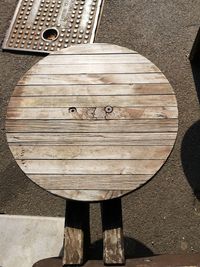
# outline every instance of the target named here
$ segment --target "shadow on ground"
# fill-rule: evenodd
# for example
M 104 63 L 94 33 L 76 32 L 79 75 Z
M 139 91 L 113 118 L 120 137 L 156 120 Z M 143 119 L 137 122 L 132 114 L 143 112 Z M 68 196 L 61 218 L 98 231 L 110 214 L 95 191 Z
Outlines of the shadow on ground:
M 200 102 L 200 56 L 199 58 L 198 54 L 196 54 L 195 57 L 191 63 L 191 65 L 194 81 L 196 89 L 199 102 Z
M 125 258 L 128 259 L 138 258 L 154 256 L 154 253 L 147 247 L 143 244 L 137 240 L 127 237 L 126 236 L 124 240 L 125 250 Z M 88 254 L 88 259 L 91 260 L 102 260 L 103 258 L 103 240 L 101 239 L 90 245 L 90 246 Z M 63 256 L 63 247 L 60 252 L 59 258 Z
M 190 127 L 185 134 L 185 135 L 182 142 L 181 155 L 184 172 L 189 183 L 197 199 L 200 201 L 200 120 L 199 120 Z M 199 48 L 200 30 L 194 42 L 192 51 L 190 55 L 191 63 L 191 67 L 194 81 L 199 102 L 200 102 L 200 65 Z
M 125 249 L 125 258 L 128 259 L 146 257 L 152 256 L 154 255 L 152 251 L 143 244 L 137 240 L 127 237 L 126 236 L 124 241 Z M 91 245 L 89 256 L 90 259 L 93 260 L 101 260 L 103 256 L 103 241 L 101 240 L 99 240 L 97 241 Z
M 184 137 L 182 142 L 181 155 L 184 172 L 189 183 L 196 197 L 200 200 L 200 120 L 199 120 L 190 127 L 187 131 Z M 198 93 L 200 94 L 200 90 Z

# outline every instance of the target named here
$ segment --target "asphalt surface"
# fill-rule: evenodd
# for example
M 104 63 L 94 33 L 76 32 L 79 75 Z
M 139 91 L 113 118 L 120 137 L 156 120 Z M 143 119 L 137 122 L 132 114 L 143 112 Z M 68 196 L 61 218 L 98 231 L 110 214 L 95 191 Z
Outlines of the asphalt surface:
M 148 58 L 159 67 L 169 80 L 173 87 L 177 96 L 179 112 L 179 131 L 175 147 L 169 159 L 155 177 L 143 187 L 123 198 L 123 208 L 124 230 L 126 237 L 126 249 L 128 257 L 137 256 L 143 256 L 161 253 L 184 253 L 200 251 L 200 191 L 200 117 L 199 102 L 198 98 L 200 69 L 192 69 L 188 57 L 194 40 L 200 24 L 200 4 L 199 0 L 112 0 L 105 0 L 105 5 L 100 26 L 97 35 L 96 42 L 106 42 L 121 45 L 137 51 Z M 17 82 L 24 73 L 41 58 L 40 56 L 0 52 L 0 75 L 1 89 L 0 102 L 1 106 L 0 161 L 0 213 L 53 216 L 63 216 L 65 209 L 65 201 L 44 191 L 27 179 L 15 162 L 9 150 L 6 142 L 4 125 L 7 105 L 11 94 Z M 96 242 L 93 248 L 93 257 L 101 256 L 101 242 L 96 240 L 101 238 L 100 210 L 98 204 L 91 204 L 91 227 L 92 241 Z M 0 17 L 0 41 L 2 41 L 17 4 L 17 0 L 1 0 Z

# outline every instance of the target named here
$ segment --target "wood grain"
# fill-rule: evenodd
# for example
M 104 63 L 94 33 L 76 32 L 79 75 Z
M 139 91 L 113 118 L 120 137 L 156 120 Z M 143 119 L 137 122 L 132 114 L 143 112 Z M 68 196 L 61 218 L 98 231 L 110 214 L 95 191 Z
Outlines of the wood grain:
M 114 199 L 119 197 L 128 193 L 130 193 L 130 190 L 127 191 L 123 190 L 98 190 L 86 190 L 80 189 L 82 190 L 47 190 L 50 192 L 55 195 L 65 198 L 66 198 L 67 195 L 67 198 L 78 201 L 82 201 L 86 202 L 91 201 L 103 201 L 109 199 Z
M 49 145 L 47 146 L 56 145 L 70 145 L 89 146 L 87 145 L 96 146 L 102 145 L 105 146 L 119 146 L 117 145 L 132 146 L 134 145 L 139 146 L 141 145 L 146 146 L 162 146 L 160 145 L 169 146 L 173 146 L 174 140 L 176 137 L 176 133 L 80 133 L 71 133 L 69 134 L 61 133 L 7 133 L 7 138 L 9 143 L 12 144 L 14 143 L 20 145 Z
M 61 108 L 29 108 L 28 110 L 25 108 L 9 108 L 7 115 L 8 115 L 9 119 L 16 120 L 20 120 L 27 119 L 31 120 L 35 118 L 54 120 L 75 120 L 73 119 L 80 120 L 90 120 L 94 118 L 97 120 L 105 119 L 105 115 L 109 120 L 120 120 L 151 119 L 166 119 L 168 118 L 177 119 L 178 115 L 177 108 L 175 107 L 150 107 L 144 106 L 142 107 L 132 107 L 122 108 L 114 107 L 112 113 L 105 113 L 105 108 L 76 108 L 76 112 L 69 112 L 69 110 Z
M 89 238 L 89 204 L 87 203 L 78 202 L 72 201 L 68 201 L 66 206 L 65 223 L 64 238 L 63 261 L 63 265 L 79 265 L 83 264 L 86 258 L 86 249 L 88 248 Z
M 111 160 L 106 159 L 102 160 L 17 160 L 17 162 L 21 167 L 22 169 L 27 175 L 32 174 L 82 174 L 86 175 L 97 174 L 144 174 L 153 175 L 160 167 L 164 162 L 164 160 Z M 112 181 L 109 182 L 112 184 Z
M 80 84 L 78 85 L 85 84 L 91 84 L 95 85 L 104 84 L 112 84 L 145 83 L 164 83 L 167 81 L 162 73 L 157 73 L 153 72 L 155 73 L 129 74 L 93 74 L 61 75 L 43 75 L 37 74 L 33 75 L 27 74 L 19 81 L 18 85 L 25 85 L 23 84 L 30 85 L 69 85 Z
M 82 107 L 103 107 L 110 106 L 115 107 L 115 106 L 127 108 L 134 106 L 151 106 L 164 107 L 162 106 L 176 107 L 176 99 L 174 95 L 143 95 L 141 96 L 136 96 L 132 97 L 128 96 L 73 96 L 67 96 L 35 97 L 12 97 L 9 104 L 9 107 L 37 108 L 39 107 L 44 108 L 66 108 L 67 112 L 70 107 L 77 107 L 75 108 Z
M 65 64 L 57 65 L 46 65 L 34 66 L 31 70 L 26 73 L 32 75 L 32 71 L 36 76 L 36 74 L 43 75 L 50 75 L 48 74 L 56 75 L 79 74 L 77 75 L 84 74 L 103 74 L 107 73 L 114 74 L 118 73 L 119 74 L 126 74 L 147 73 L 156 72 L 160 73 L 160 71 L 156 66 L 149 63 L 139 64 L 128 64 L 130 63 L 120 65 L 116 64 L 112 64 L 112 63 L 108 65 L 102 64 L 101 63 L 97 65 L 95 64 L 87 64 L 87 71 L 84 64 L 64 65 Z
M 76 96 L 85 95 L 99 95 L 97 96 L 104 95 L 108 96 L 111 95 L 149 95 L 159 94 L 157 95 L 174 94 L 173 89 L 169 83 L 146 84 L 148 83 L 142 84 L 143 83 L 137 84 L 133 84 L 126 84 L 102 85 L 94 86 L 90 84 L 84 85 L 49 85 L 45 86 L 35 85 L 28 85 L 16 86 L 12 96 L 20 96 L 18 97 L 27 96 L 40 96 L 38 97 L 45 96 L 70 96 L 78 95 Z
M 37 183 L 40 187 L 45 187 L 49 190 L 68 190 L 66 189 L 73 190 L 94 190 L 97 188 L 100 190 L 118 190 L 120 186 L 122 191 L 127 191 L 131 188 L 135 189 L 136 188 L 141 185 L 152 176 L 150 175 L 134 175 L 136 174 L 128 175 L 102 175 L 104 174 L 96 175 L 63 175 L 65 174 L 57 175 L 53 175 L 49 174 L 47 175 L 37 174 L 31 175 L 30 173 L 29 177 Z M 110 182 L 111 179 L 112 185 Z
M 47 57 L 37 63 L 40 65 L 46 64 L 49 65 L 59 65 L 63 63 L 68 65 L 79 64 L 86 64 L 84 65 L 91 64 L 112 64 L 141 63 L 149 63 L 149 60 L 144 57 L 142 57 L 138 54 L 130 53 L 130 54 L 125 53 L 119 54 L 120 53 L 105 54 L 104 55 L 103 50 L 101 54 L 95 54 L 95 53 L 90 56 L 83 54 L 61 54 L 60 55 L 55 53 L 50 56 L 52 57 Z M 115 55 L 113 58 L 113 54 Z
M 32 132 L 38 132 L 42 133 L 49 132 L 50 128 L 52 133 L 76 133 L 74 132 L 83 133 L 87 133 L 89 128 L 90 133 L 105 133 L 109 132 L 114 133 L 120 132 L 121 133 L 135 133 L 140 132 L 138 133 L 151 132 L 177 132 L 177 119 L 172 119 L 160 120 L 159 122 L 152 120 L 106 120 L 106 114 L 105 119 L 96 121 L 88 120 L 81 120 L 77 122 L 77 120 L 74 121 L 70 120 L 69 121 L 65 120 L 27 120 L 7 120 L 6 127 L 9 133 Z
M 103 44 L 74 46 L 50 55 L 40 61 L 25 74 L 17 84 L 9 103 L 6 122 L 7 138 L 11 151 L 23 171 L 36 183 L 50 192 L 65 198 L 86 201 L 96 201 L 119 197 L 137 188 L 148 181 L 161 167 L 171 152 L 176 138 L 178 126 L 178 114 L 176 98 L 173 90 L 167 79 L 154 64 L 136 52 L 115 45 Z M 115 235 L 121 234 L 116 230 Z
M 15 155 L 15 160 L 22 159 L 92 159 L 106 159 L 104 158 L 113 159 L 165 159 L 166 155 L 171 150 L 169 146 L 150 146 L 152 147 L 144 146 L 110 146 L 102 146 L 57 146 L 28 146 L 30 145 L 24 146 L 15 145 L 11 144 L 10 147 L 12 151 Z
M 103 230 L 103 253 L 104 263 L 108 265 L 125 264 L 124 245 L 123 229 L 122 222 L 122 214 L 121 199 L 115 199 L 117 200 L 113 200 L 102 202 L 101 205 L 102 222 Z
M 115 53 L 116 54 L 137 54 L 137 52 L 124 47 L 122 47 L 112 44 L 113 45 L 109 45 L 106 43 L 100 43 L 96 44 L 96 43 L 94 44 L 87 44 L 87 46 L 83 44 L 79 44 L 79 46 L 78 50 L 73 48 L 74 47 L 70 47 L 67 49 L 63 49 L 57 52 L 56 51 L 56 55 L 78 55 L 78 54 L 83 55 L 103 54 L 113 54 L 113 50 Z

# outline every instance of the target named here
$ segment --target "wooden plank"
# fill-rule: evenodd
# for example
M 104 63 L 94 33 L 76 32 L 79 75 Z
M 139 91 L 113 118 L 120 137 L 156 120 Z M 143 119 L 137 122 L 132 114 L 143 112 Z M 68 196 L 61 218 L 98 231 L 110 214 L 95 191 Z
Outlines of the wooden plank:
M 101 174 L 153 174 L 161 167 L 165 160 L 17 160 L 17 162 L 21 167 L 22 169 L 27 175 L 32 174 L 80 174 L 84 175 Z
M 101 201 L 103 200 L 116 198 L 120 196 L 124 195 L 128 193 L 128 191 L 118 190 L 49 190 L 52 194 L 68 199 L 72 199 L 78 201 L 78 200 L 83 201 Z
M 38 65 L 49 64 L 57 65 L 64 64 L 68 65 L 69 63 L 70 65 L 77 64 L 85 64 L 83 65 L 92 64 L 112 64 L 110 63 L 116 64 L 137 63 L 150 63 L 150 61 L 144 57 L 140 56 L 142 55 L 131 53 L 133 54 L 126 54 L 122 53 L 124 54 L 98 54 L 90 56 L 82 54 L 76 55 L 78 54 L 70 55 L 63 54 L 61 55 L 53 54 L 49 57 L 46 57 L 42 60 L 37 63 Z
M 99 146 L 100 145 L 107 146 L 112 145 L 116 146 L 121 145 L 127 146 L 136 145 L 142 145 L 146 146 L 155 145 L 161 145 L 170 146 L 174 144 L 174 140 L 177 134 L 175 133 L 98 133 L 85 133 L 80 134 L 76 133 L 72 133 L 68 135 L 61 133 L 30 133 L 13 133 L 7 133 L 7 139 L 9 143 L 15 143 L 19 145 L 27 144 L 30 145 L 83 145 L 81 146 L 88 145 L 92 146 L 95 145 Z
M 103 133 L 107 132 L 116 133 L 124 133 L 157 132 L 177 132 L 177 127 L 178 127 L 176 119 L 164 120 L 117 120 L 97 120 L 99 121 L 86 120 L 75 121 L 69 120 L 7 120 L 6 123 L 7 132 L 10 133 L 14 132 L 18 133 L 23 132 L 31 132 L 29 133 L 38 132 L 43 133 L 47 132 L 58 133 L 76 133 L 88 133 L 86 132 L 95 133 Z
M 114 200 L 106 201 L 101 203 L 102 222 L 103 230 L 103 254 L 104 264 L 111 265 L 119 265 L 125 264 L 124 245 L 123 227 L 122 224 L 122 212 L 121 199 L 116 199 Z
M 77 84 L 81 85 L 90 84 L 96 85 L 103 84 L 111 84 L 142 83 L 166 83 L 166 79 L 164 75 L 161 73 L 148 73 L 140 74 L 136 73 L 138 74 L 93 74 L 61 75 L 29 75 L 27 74 L 21 78 L 21 79 L 18 83 L 18 85 L 25 85 L 23 84 L 30 85 L 70 85 Z
M 124 54 L 122 53 L 129 54 L 134 54 L 138 52 L 136 52 L 127 48 L 112 44 L 113 45 L 109 45 L 105 43 L 97 43 L 89 44 L 89 43 L 86 45 L 82 44 L 84 45 L 79 44 L 78 51 L 72 46 L 67 49 L 63 49 L 54 53 L 54 55 L 71 55 L 76 54 L 74 55 L 81 54 L 89 55 L 94 54 Z M 51 53 L 50 57 L 52 55 Z
M 121 146 L 87 146 L 38 146 L 26 146 L 10 145 L 10 148 L 16 159 L 166 159 L 166 154 L 170 154 L 171 148 L 168 146 L 153 146 L 149 147 L 145 146 L 127 146 L 129 147 Z
M 26 107 L 35 107 L 48 108 L 46 107 L 53 108 L 62 108 L 62 107 L 67 109 L 71 107 L 102 107 L 111 106 L 116 107 L 114 106 L 122 107 L 145 106 L 157 106 L 161 107 L 166 106 L 172 106 L 176 107 L 177 105 L 176 99 L 174 95 L 144 95 L 140 96 L 136 96 L 132 97 L 128 96 L 73 96 L 64 97 L 66 96 L 60 97 L 55 96 L 47 97 L 12 97 L 8 107 L 19 107 L 17 108 Z
M 138 64 L 139 63 L 132 64 L 126 63 L 128 64 L 120 64 L 122 65 L 114 64 L 94 64 L 87 64 L 87 67 L 83 64 L 66 65 L 61 63 L 60 65 L 36 65 L 31 68 L 27 73 L 27 74 L 31 74 L 36 75 L 36 74 L 45 75 L 54 75 L 75 74 L 106 74 L 104 73 L 117 74 L 115 73 L 121 74 L 132 73 L 130 74 L 141 73 L 147 73 L 156 72 L 160 73 L 160 70 L 154 65 L 150 63 Z
M 127 191 L 131 188 L 134 189 L 141 185 L 151 177 L 151 175 L 49 175 L 51 174 L 45 175 L 41 175 L 35 174 L 37 175 L 29 175 L 30 178 L 40 186 L 45 188 L 48 190 L 58 190 L 56 189 L 63 190 L 96 190 L 97 188 L 100 190 L 120 190 L 118 189 Z
M 25 108 L 8 108 L 7 113 L 7 118 L 10 119 L 20 120 L 21 119 L 34 119 L 32 118 L 39 119 L 48 119 L 55 120 L 53 119 L 68 120 L 90 120 L 95 118 L 97 120 L 105 119 L 105 115 L 108 120 L 119 120 L 150 119 L 157 119 L 178 118 L 178 112 L 176 107 L 148 107 L 140 107 L 120 108 L 114 107 L 113 112 L 105 114 L 105 108 L 77 108 L 75 112 L 71 112 L 62 108 L 29 108 L 29 111 Z
M 30 86 L 26 85 L 20 86 L 16 86 L 12 96 L 58 96 L 91 95 L 99 95 L 97 96 L 104 95 L 141 95 L 158 94 L 162 95 L 167 94 L 174 94 L 173 90 L 170 84 L 165 83 L 163 84 L 126 84 L 116 85 L 118 84 L 112 85 L 100 85 L 96 86 L 92 85 L 53 85 L 40 86 L 36 85 Z
M 63 252 L 64 250 L 63 261 L 63 265 L 79 265 L 83 264 L 86 259 L 86 250 L 89 246 L 89 203 L 78 202 L 72 201 L 68 201 L 66 207 L 65 221 L 64 240 L 64 247 Z

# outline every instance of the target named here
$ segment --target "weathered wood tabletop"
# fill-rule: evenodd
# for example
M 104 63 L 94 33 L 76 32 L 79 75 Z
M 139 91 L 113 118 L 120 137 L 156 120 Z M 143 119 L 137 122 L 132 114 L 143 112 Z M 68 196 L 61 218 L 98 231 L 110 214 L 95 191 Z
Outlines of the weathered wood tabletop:
M 7 113 L 6 127 L 8 144 L 19 166 L 31 180 L 52 193 L 65 198 L 86 201 L 97 201 L 119 197 L 137 188 L 149 180 L 161 167 L 171 152 L 177 135 L 178 119 L 177 102 L 172 88 L 168 81 L 158 68 L 147 59 L 136 52 L 115 45 L 105 44 L 89 44 L 74 46 L 49 55 L 40 61 L 27 72 L 18 83 L 11 97 Z

